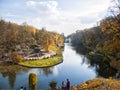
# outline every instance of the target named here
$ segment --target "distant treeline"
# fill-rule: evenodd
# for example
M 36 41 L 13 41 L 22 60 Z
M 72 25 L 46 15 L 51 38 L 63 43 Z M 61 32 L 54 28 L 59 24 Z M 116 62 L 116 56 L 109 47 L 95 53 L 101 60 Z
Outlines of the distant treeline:
M 40 30 L 34 27 L 27 24 L 28 23 L 24 23 L 21 25 L 19 25 L 15 23 L 9 22 L 6 21 L 1 19 L 0 22 L 0 58 L 4 58 L 2 57 L 7 56 L 7 57 L 11 58 L 13 52 L 14 52 L 18 53 L 16 52 L 21 51 L 18 49 L 24 49 L 30 47 L 34 45 L 36 45 L 40 46 L 40 48 L 45 50 L 47 53 L 50 49 L 51 45 L 63 45 L 64 41 L 64 36 L 63 34 L 59 34 L 55 32 L 51 32 L 44 29 L 45 28 L 40 29 Z
M 91 51 L 96 51 L 103 54 L 103 55 L 116 60 L 120 60 L 120 7 L 119 9 L 120 5 L 120 4 L 119 0 L 118 1 L 116 5 L 116 8 L 113 8 L 111 14 L 112 12 L 112 16 L 110 16 L 100 21 L 100 24 L 98 26 L 83 30 L 79 30 L 72 34 L 67 37 L 67 38 L 71 38 L 71 41 L 73 45 L 78 47 L 81 48 L 82 46 L 85 47 Z M 117 14 L 116 12 L 117 9 Z

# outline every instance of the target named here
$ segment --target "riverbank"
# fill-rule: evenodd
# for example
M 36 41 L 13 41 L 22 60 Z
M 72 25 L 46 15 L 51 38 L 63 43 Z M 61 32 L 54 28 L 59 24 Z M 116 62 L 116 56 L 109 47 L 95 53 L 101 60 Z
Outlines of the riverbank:
M 54 66 L 63 62 L 62 51 L 61 49 L 55 46 L 52 46 L 51 49 L 51 51 L 47 53 L 44 53 L 44 55 L 40 57 L 32 57 L 32 59 L 28 59 L 22 62 L 18 63 L 20 65 L 25 67 L 36 68 L 41 68 L 50 67 Z M 30 56 L 29 58 L 31 58 Z M 35 58 L 37 59 L 34 59 Z
M 43 59 L 38 60 L 34 60 L 26 61 L 19 63 L 19 65 L 27 67 L 36 68 L 40 68 L 49 67 L 59 64 L 63 62 L 62 56 L 54 56 L 54 57 Z
M 96 78 L 92 79 L 82 83 L 83 84 L 77 85 L 75 85 L 71 87 L 71 90 L 120 90 L 120 80 L 113 79 L 111 78 L 107 79 L 103 78 Z

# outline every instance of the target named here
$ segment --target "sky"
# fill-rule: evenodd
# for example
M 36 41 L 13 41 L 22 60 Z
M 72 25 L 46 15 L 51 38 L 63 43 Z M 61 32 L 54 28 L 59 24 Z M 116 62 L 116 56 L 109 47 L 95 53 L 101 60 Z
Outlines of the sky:
M 5 19 L 3 20 L 14 22 L 20 24 L 24 23 L 22 22 L 27 22 L 28 25 L 30 25 L 34 26 L 39 29 L 44 28 L 49 31 L 54 31 L 59 33 L 63 33 L 66 35 L 68 35 L 76 31 L 77 30 L 82 30 L 86 28 L 89 28 L 93 26 L 96 26 L 98 22 L 106 16 L 108 11 L 108 7 L 110 6 L 110 1 L 112 0 L 0 0 L 0 18 Z

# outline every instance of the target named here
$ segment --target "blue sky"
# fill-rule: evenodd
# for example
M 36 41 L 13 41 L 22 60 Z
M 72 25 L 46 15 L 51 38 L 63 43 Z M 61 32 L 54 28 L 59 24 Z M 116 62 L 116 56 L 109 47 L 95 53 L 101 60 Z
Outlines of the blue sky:
M 50 31 L 55 31 L 61 33 L 65 33 L 65 35 L 71 34 L 77 30 L 79 30 L 91 27 L 97 25 L 95 24 L 107 15 L 107 10 L 110 4 L 110 1 L 112 0 L 0 0 L 0 17 L 3 19 L 20 24 L 24 23 L 22 22 L 26 22 L 30 25 L 32 25 L 39 29 L 40 29 L 43 27 Z

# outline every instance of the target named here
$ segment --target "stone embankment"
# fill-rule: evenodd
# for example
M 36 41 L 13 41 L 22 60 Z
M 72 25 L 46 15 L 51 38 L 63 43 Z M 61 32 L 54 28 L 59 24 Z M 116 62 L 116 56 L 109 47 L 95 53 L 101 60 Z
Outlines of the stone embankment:
M 58 54 L 57 53 L 53 51 L 51 51 L 47 53 L 43 53 L 43 55 L 39 56 L 30 55 L 25 57 L 24 56 L 24 60 L 38 60 L 46 58 L 49 58 L 54 56 Z

